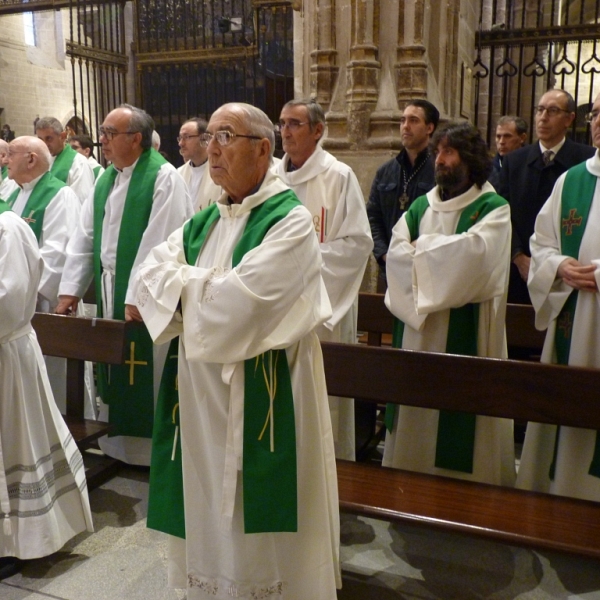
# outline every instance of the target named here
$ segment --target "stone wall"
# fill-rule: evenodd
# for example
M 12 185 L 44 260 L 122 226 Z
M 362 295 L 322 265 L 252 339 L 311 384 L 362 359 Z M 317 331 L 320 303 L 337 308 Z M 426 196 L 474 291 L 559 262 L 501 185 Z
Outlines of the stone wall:
M 69 59 L 65 55 L 65 40 L 69 35 L 69 14 L 67 9 L 60 11 L 45 11 L 35 13 L 35 22 L 37 34 L 37 43 L 35 47 L 25 45 L 23 16 L 19 14 L 0 17 L 0 106 L 4 109 L 0 117 L 0 124 L 8 123 L 18 136 L 34 134 L 33 122 L 37 116 L 54 116 L 64 124 L 73 116 L 73 90 L 72 69 Z

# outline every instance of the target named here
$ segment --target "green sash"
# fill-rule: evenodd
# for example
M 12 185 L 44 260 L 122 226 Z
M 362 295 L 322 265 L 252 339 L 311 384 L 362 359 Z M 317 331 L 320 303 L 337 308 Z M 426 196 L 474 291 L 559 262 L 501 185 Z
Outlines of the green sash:
M 69 144 L 65 144 L 64 149 L 57 155 L 51 168 L 51 172 L 56 178 L 65 183 L 67 182 L 68 176 L 77 152 Z
M 475 414 L 458 411 L 450 411 L 440 410 L 439 417 L 435 463 L 435 467 L 473 473 L 473 460 L 476 418 Z M 477 341 L 479 308 L 478 304 L 470 303 L 462 307 L 450 309 L 446 348 L 445 353 L 471 356 L 477 356 Z M 503 198 L 491 192 L 482 195 L 463 210 L 456 227 L 456 234 L 465 233 L 475 224 L 494 210 L 506 204 Z M 415 200 L 406 213 L 406 219 L 412 242 L 418 238 L 420 231 L 420 223 L 429 205 L 427 197 L 421 196 Z M 404 323 L 394 318 L 393 347 L 401 348 L 404 334 Z M 385 422 L 388 430 L 392 430 L 395 415 L 396 405 L 388 404 L 386 408 Z
M 98 388 L 103 401 L 110 406 L 109 421 L 112 426 L 110 436 L 123 435 L 148 438 L 152 437 L 154 409 L 153 362 L 153 344 L 146 327 L 139 327 L 131 330 L 127 337 L 129 356 L 124 365 L 98 365 Z M 124 320 L 125 300 L 130 274 L 144 233 L 147 227 L 152 208 L 155 182 L 159 170 L 166 160 L 152 148 L 143 152 L 135 167 L 128 187 L 119 234 L 117 246 L 114 288 L 114 319 Z M 101 252 L 102 232 L 106 201 L 117 175 L 117 170 L 111 165 L 97 181 L 94 193 L 94 267 L 98 316 L 103 317 L 101 283 L 102 277 Z
M 285 350 L 271 351 L 245 361 L 243 468 L 244 523 L 246 533 L 297 531 L 297 472 L 294 409 L 290 374 Z M 293 192 L 287 191 L 271 198 L 252 210 L 244 231 L 234 250 L 232 264 L 236 267 L 247 252 L 260 244 L 271 227 L 285 217 L 299 202 Z M 214 224 L 220 217 L 218 205 L 212 205 L 193 217 L 184 227 L 184 249 L 187 263 L 194 265 L 205 241 Z M 151 487 L 148 513 L 152 509 L 156 514 L 166 507 L 173 513 L 177 510 L 183 514 L 183 504 L 177 507 L 178 490 L 171 496 L 162 493 L 163 508 L 153 501 L 155 490 Z M 165 484 L 160 475 L 165 455 L 164 451 L 160 463 L 158 453 L 153 450 L 152 465 L 159 486 Z M 172 419 L 168 418 L 162 421 L 168 432 L 166 439 L 174 440 L 174 428 Z M 158 402 L 171 402 L 161 414 L 168 414 L 173 409 L 178 399 L 171 397 L 170 401 L 161 395 Z M 269 387 L 274 395 L 273 406 L 274 418 L 270 420 L 270 404 Z M 173 461 L 173 468 L 181 469 L 181 461 Z M 156 527 L 157 521 L 153 519 L 153 526 L 164 531 L 161 527 Z M 271 433 L 271 423 L 277 424 Z M 273 432 L 273 447 L 269 438 Z
M 0 200 L 0 214 L 6 211 L 10 211 L 11 209 L 11 208 L 8 204 L 8 203 L 1 199 Z
M 585 162 L 570 169 L 567 173 L 563 187 L 561 199 L 561 254 L 578 260 L 580 247 L 586 227 L 596 187 L 597 177 L 588 172 Z M 572 330 L 577 303 L 578 291 L 573 289 L 557 318 L 556 329 L 554 338 L 557 363 L 563 365 L 569 365 L 569 360 Z M 600 477 L 600 435 L 597 431 L 594 455 L 588 473 L 593 476 Z M 560 425 L 557 428 L 553 459 L 549 475 L 552 481 L 554 478 L 560 433 Z
M 8 168 L 7 166 L 3 166 L 1 169 L 1 179 L 4 180 L 8 177 Z
M 98 177 L 99 173 L 103 166 L 99 165 L 93 168 L 94 177 L 94 179 L 95 181 Z
M 38 181 L 28 199 L 21 216 L 30 226 L 34 233 L 39 244 L 43 228 L 43 222 L 46 208 L 51 201 L 56 195 L 66 184 L 56 178 L 48 171 Z M 12 208 L 22 188 L 18 188 L 11 195 L 8 200 L 8 204 Z

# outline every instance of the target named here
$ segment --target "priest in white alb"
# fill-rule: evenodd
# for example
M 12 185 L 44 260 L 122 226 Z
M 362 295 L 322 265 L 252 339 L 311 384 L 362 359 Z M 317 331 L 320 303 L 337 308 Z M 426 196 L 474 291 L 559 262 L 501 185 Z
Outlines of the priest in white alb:
M 321 260 L 311 216 L 287 185 L 269 171 L 274 142 L 273 127 L 265 113 L 247 104 L 231 103 L 214 112 L 201 141 L 207 148 L 212 178 L 225 192 L 217 203 L 201 211 L 150 253 L 138 273 L 137 305 L 155 341 L 164 342 L 179 335 L 178 382 L 185 513 L 185 550 L 179 554 L 188 600 L 278 598 L 289 600 L 336 600 L 336 586 L 340 586 L 338 497 L 333 441 L 319 340 L 313 329 L 331 317 L 331 308 L 321 276 Z
M 44 266 L 35 236 L 25 221 L 11 211 L 6 203 L 0 202 L 0 524 L 0 579 L 12 574 L 21 566 L 20 560 L 44 557 L 58 551 L 70 539 L 79 533 L 93 529 L 82 457 L 54 402 L 41 351 L 31 324 L 38 296 L 38 289 Z
M 358 295 L 368 258 L 373 248 L 373 243 L 364 198 L 355 174 L 349 166 L 339 161 L 320 146 L 325 126 L 325 115 L 320 105 L 315 100 L 293 100 L 286 103 L 282 109 L 279 122 L 283 148 L 286 153 L 274 169 L 281 179 L 291 187 L 311 214 L 323 261 L 322 273 L 334 314 L 317 331 L 321 341 L 357 343 Z M 329 401 L 336 445 L 336 458 L 355 460 L 354 400 L 330 396 Z
M 386 265 L 388 284 L 386 304 L 395 317 L 393 344 L 397 348 L 497 358 L 506 358 L 505 316 L 510 254 L 510 215 L 508 203 L 486 182 L 492 167 L 485 143 L 476 129 L 466 122 L 436 131 L 430 144 L 435 159 L 436 187 L 426 195 L 416 199 L 394 228 Z M 384 465 L 410 470 L 500 485 L 513 485 L 515 478 L 513 424 L 511 420 L 459 412 L 390 405 L 386 412 L 387 435 L 383 460 Z
M 541 358 L 542 362 L 583 367 L 600 368 L 600 158 L 598 149 L 593 157 L 569 170 L 558 179 L 551 195 L 538 214 L 530 244 L 532 257 L 528 281 L 528 288 L 536 314 L 536 328 L 547 331 Z M 600 433 L 594 430 L 529 422 L 527 427 L 517 482 L 519 488 L 600 501 Z M 600 149 L 600 94 L 586 118 L 591 125 L 593 144 Z

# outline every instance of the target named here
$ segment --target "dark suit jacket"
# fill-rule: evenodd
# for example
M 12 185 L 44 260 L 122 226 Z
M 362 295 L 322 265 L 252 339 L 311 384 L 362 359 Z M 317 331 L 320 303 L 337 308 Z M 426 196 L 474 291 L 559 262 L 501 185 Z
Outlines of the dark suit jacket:
M 550 195 L 558 177 L 569 169 L 594 155 L 596 148 L 574 142 L 567 138 L 563 146 L 548 166 L 543 165 L 541 149 L 538 142 L 513 151 L 503 158 L 498 193 L 508 200 L 511 208 L 512 234 L 512 257 L 521 252 L 531 257 L 529 240 L 533 233 L 537 215 Z M 510 277 L 512 285 L 514 277 Z

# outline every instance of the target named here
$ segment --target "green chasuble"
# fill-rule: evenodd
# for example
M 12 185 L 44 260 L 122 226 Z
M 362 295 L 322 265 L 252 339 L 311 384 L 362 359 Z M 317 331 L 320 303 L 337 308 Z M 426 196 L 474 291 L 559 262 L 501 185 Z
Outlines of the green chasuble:
M 123 365 L 98 364 L 98 389 L 103 401 L 110 406 L 109 421 L 112 426 L 110 436 L 122 435 L 148 438 L 152 437 L 154 410 L 153 355 L 153 343 L 146 328 L 142 326 L 131 329 L 127 336 L 128 358 Z M 143 152 L 134 168 L 128 188 L 118 237 L 114 283 L 114 319 L 124 320 L 125 300 L 130 274 L 144 233 L 148 224 L 153 204 L 154 186 L 158 172 L 166 161 L 156 150 L 150 149 Z M 117 171 L 112 164 L 96 182 L 94 193 L 94 268 L 98 316 L 103 317 L 101 281 L 102 277 L 101 252 L 102 232 L 106 202 L 117 175 Z
M 0 199 L 0 214 L 6 211 L 10 211 L 11 209 L 11 208 L 8 204 L 8 203 L 3 200 Z
M 43 222 L 46 208 L 56 195 L 66 184 L 54 177 L 49 170 L 42 176 L 35 186 L 28 199 L 21 216 L 30 226 L 34 233 L 38 242 L 40 242 L 43 229 Z M 11 195 L 7 201 L 12 209 L 22 188 L 18 188 Z
M 564 182 L 561 200 L 561 254 L 578 260 L 580 247 L 585 230 L 596 187 L 597 177 L 588 172 L 585 161 L 568 171 Z M 569 296 L 557 318 L 556 328 L 554 341 L 557 363 L 563 365 L 568 365 L 570 350 L 572 330 L 577 305 L 578 291 L 574 289 Z M 600 433 L 597 431 L 595 450 L 589 471 L 590 475 L 600 477 Z M 558 426 L 556 436 L 553 461 L 550 470 L 550 479 L 554 479 L 555 466 L 560 434 L 560 426 Z
M 64 149 L 57 155 L 51 168 L 51 173 L 58 179 L 66 183 L 68 178 L 69 173 L 76 155 L 77 155 L 77 151 L 72 148 L 69 144 L 65 144 Z
M 297 531 L 297 478 L 294 410 L 290 374 L 285 350 L 276 350 L 245 361 L 244 436 L 243 456 L 244 520 L 246 533 Z M 150 491 L 147 523 L 149 527 L 185 538 L 181 452 L 178 436 L 178 400 L 176 370 L 169 358 L 177 354 L 177 340 L 173 340 L 163 378 L 157 406 L 150 477 Z M 293 192 L 287 191 L 271 198 L 252 210 L 244 231 L 234 250 L 232 266 L 237 266 L 247 251 L 259 245 L 270 228 L 300 204 Z M 213 226 L 220 217 L 218 205 L 212 205 L 194 216 L 184 227 L 184 245 L 186 260 L 190 265 L 194 265 L 205 241 Z M 271 399 L 275 420 L 270 419 Z M 272 432 L 270 426 L 274 420 L 275 426 Z
M 435 464 L 436 467 L 469 473 L 473 473 L 473 459 L 476 421 L 476 415 L 471 413 L 440 410 L 439 417 Z M 479 305 L 471 303 L 461 307 L 450 310 L 445 353 L 471 356 L 477 356 L 477 344 Z M 482 195 L 462 210 L 455 233 L 459 234 L 467 232 L 472 226 L 494 210 L 506 204 L 506 200 L 491 191 Z M 419 236 L 421 219 L 429 207 L 427 196 L 421 196 L 415 200 L 406 213 L 406 221 L 413 242 Z M 404 329 L 404 322 L 394 318 L 393 347 L 402 348 Z M 388 431 L 392 430 L 397 405 L 387 404 L 385 421 Z
M 8 178 L 8 168 L 7 166 L 3 166 L 2 168 L 1 166 L 1 179 L 4 180 Z

